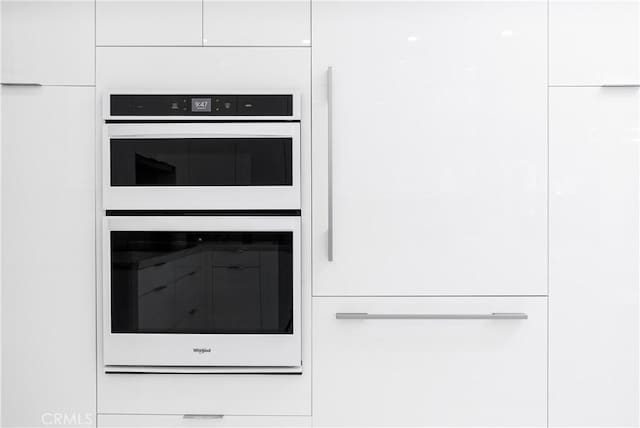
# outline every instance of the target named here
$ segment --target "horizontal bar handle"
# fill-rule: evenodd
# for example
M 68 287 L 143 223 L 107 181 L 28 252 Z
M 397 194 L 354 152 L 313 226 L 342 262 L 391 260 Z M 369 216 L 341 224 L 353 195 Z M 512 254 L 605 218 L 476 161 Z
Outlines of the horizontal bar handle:
M 181 138 L 202 139 L 206 138 L 233 139 L 256 138 L 292 138 L 292 135 L 278 134 L 218 134 L 214 133 L 198 134 L 192 134 L 175 132 L 177 133 L 147 134 L 139 134 L 135 133 L 127 134 L 113 134 L 109 137 L 114 140 L 121 139 L 160 139 Z
M 527 313 L 502 313 L 480 314 L 380 314 L 358 313 L 336 313 L 336 319 L 369 320 L 379 319 L 384 320 L 416 320 L 420 319 L 431 320 L 519 320 L 528 319 Z
M 221 419 L 225 416 L 224 415 L 218 414 L 185 414 L 182 419 L 201 420 L 217 420 Z
M 5 86 L 27 87 L 39 87 L 44 86 L 40 83 L 32 82 L 1 82 L 0 85 Z
M 622 83 L 618 84 L 602 84 L 601 87 L 604 88 L 640 88 L 640 83 Z

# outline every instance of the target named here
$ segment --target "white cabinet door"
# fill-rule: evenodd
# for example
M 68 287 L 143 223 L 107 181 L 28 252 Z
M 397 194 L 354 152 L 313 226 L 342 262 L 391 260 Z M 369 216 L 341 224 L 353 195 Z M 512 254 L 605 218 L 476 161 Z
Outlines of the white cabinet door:
M 549 27 L 550 85 L 591 85 L 640 83 L 640 0 L 549 0 Z
M 94 89 L 58 87 L 26 88 L 6 88 L 2 90 L 2 420 L 1 426 L 82 425 L 95 424 L 96 390 L 95 372 L 96 366 L 94 205 L 95 201 L 94 177 L 95 171 Z
M 38 1 L 20 0 L 2 0 L 2 83 L 36 83 L 44 85 L 94 85 L 95 44 L 94 29 L 94 2 L 90 0 L 42 0 Z
M 550 320 L 550 426 L 638 426 L 638 374 L 639 344 L 638 337 L 639 225 L 638 209 L 639 193 L 640 89 L 570 88 L 552 88 L 550 94 Z
M 204 0 L 204 15 L 203 19 L 204 31 L 204 44 L 211 46 L 310 46 L 311 18 L 310 14 L 311 0 Z
M 112 45 L 117 46 L 137 45 L 158 46 L 191 45 L 202 46 L 202 0 L 96 0 L 96 37 L 97 45 L 102 46 Z
M 313 351 L 314 370 L 313 389 L 313 408 L 314 426 L 324 426 L 542 426 L 546 426 L 547 298 L 343 298 L 315 297 L 313 307 L 314 326 Z M 414 319 L 426 315 L 451 315 L 455 316 L 484 315 L 493 313 L 525 313 L 529 319 Z M 409 315 L 409 319 L 336 319 L 336 313 L 364 313 L 399 317 Z
M 504 2 L 414 1 L 321 1 L 313 3 L 313 57 L 314 295 L 492 295 L 546 294 L 547 257 L 546 238 L 547 138 L 546 1 Z M 333 66 L 332 157 L 328 160 L 328 68 Z M 328 238 L 333 237 L 333 261 L 328 261 Z M 332 167 L 333 190 L 329 192 L 328 167 Z M 328 207 L 333 206 L 333 228 L 329 223 Z

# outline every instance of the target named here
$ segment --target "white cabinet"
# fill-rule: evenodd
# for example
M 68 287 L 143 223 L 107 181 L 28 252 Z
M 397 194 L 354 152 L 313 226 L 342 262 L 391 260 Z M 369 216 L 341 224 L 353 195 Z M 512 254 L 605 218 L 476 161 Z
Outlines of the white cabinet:
M 314 369 L 313 390 L 313 406 L 314 426 L 546 426 L 547 303 L 545 297 L 533 298 L 353 298 L 314 297 L 313 310 L 314 327 L 313 350 Z M 493 313 L 527 314 L 528 319 L 415 319 L 419 316 L 440 315 L 467 316 Z M 395 319 L 336 319 L 336 313 L 366 313 Z
M 544 295 L 547 291 L 546 209 L 547 167 L 546 109 L 547 79 L 546 55 L 547 15 L 546 1 L 514 2 L 466 2 L 320 1 L 313 4 L 313 65 L 314 295 Z M 332 155 L 329 160 L 328 91 L 328 69 L 332 66 Z M 333 237 L 333 261 L 328 261 L 329 241 Z M 333 211 L 333 228 L 329 222 L 329 206 Z
M 222 427 L 311 427 L 311 417 L 273 416 L 242 416 L 210 415 L 154 415 L 132 414 L 109 414 L 107 415 L 98 415 L 98 427 L 151 427 L 155 428 L 166 427 L 176 428 L 177 427 L 205 427 L 209 428 Z
M 96 389 L 95 372 L 96 352 L 95 297 L 94 184 L 95 170 L 94 89 L 53 87 L 27 88 L 4 87 L 2 91 L 2 403 L 2 426 L 38 426 L 50 424 L 79 425 L 95 424 Z
M 310 0 L 172 0 L 96 0 L 96 41 L 99 46 L 240 46 L 309 46 L 311 35 Z
M 203 13 L 203 23 L 204 45 L 215 46 L 310 46 L 311 19 L 310 12 L 311 0 L 204 0 Z
M 638 210 L 639 190 L 640 90 L 623 88 L 552 88 L 550 92 L 550 275 L 549 298 L 550 355 L 549 366 L 550 426 L 638 426 L 638 414 L 638 337 L 639 223 Z
M 57 0 L 28 1 L 24 0 L 3 0 L 1 5 L 2 25 L 2 82 L 9 83 L 35 83 L 45 85 L 94 85 L 95 42 L 94 31 L 94 2 L 90 0 L 79 0 L 73 1 Z
M 202 0 L 96 0 L 96 41 L 98 46 L 111 45 L 119 46 L 134 45 L 165 45 L 169 46 L 180 45 L 202 45 Z
M 640 0 L 549 0 L 549 29 L 550 85 L 591 85 L 640 83 Z

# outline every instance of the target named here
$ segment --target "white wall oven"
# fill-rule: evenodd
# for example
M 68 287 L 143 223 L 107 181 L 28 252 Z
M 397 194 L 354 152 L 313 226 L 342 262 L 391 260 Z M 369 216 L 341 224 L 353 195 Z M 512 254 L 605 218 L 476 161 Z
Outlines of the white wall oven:
M 223 95 L 154 93 L 130 95 L 110 94 L 104 125 L 102 263 L 103 358 L 106 371 L 213 372 L 301 372 L 301 281 L 300 126 L 294 94 Z
M 104 362 L 106 366 L 198 367 L 299 367 L 301 363 L 300 312 L 300 218 L 295 216 L 125 216 L 112 215 L 105 218 L 103 238 L 103 261 Z
M 299 97 L 294 94 L 150 94 L 111 94 L 105 98 L 105 122 L 103 132 L 102 164 L 103 174 L 103 204 L 106 209 L 300 209 L 300 116 Z

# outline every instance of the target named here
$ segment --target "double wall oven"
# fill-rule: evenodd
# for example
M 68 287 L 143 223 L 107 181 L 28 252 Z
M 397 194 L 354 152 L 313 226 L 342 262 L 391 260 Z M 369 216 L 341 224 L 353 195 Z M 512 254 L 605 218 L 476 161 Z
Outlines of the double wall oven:
M 102 244 L 103 357 L 106 371 L 271 371 L 301 372 L 301 263 L 300 108 L 297 93 L 109 93 L 105 96 L 102 150 L 102 205 L 104 210 Z

